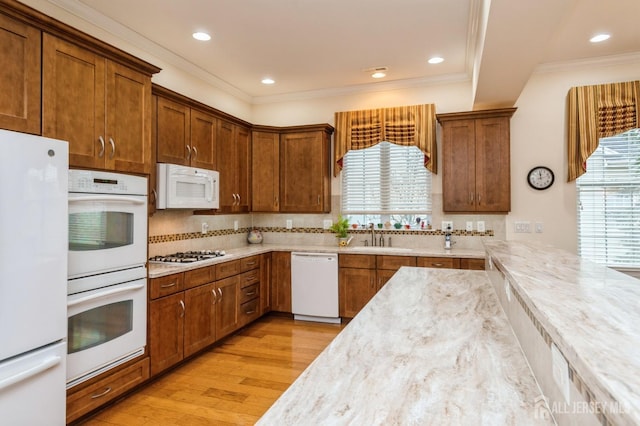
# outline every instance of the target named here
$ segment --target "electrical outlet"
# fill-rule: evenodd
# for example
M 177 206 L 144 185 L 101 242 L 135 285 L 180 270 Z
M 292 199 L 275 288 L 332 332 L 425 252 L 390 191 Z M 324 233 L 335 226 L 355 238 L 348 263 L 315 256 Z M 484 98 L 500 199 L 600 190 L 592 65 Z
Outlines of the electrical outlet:
M 208 223 L 204 222 L 202 223 L 201 224 L 201 233 L 203 234 L 207 234 L 209 226 Z
M 236 232 L 239 228 L 239 225 L 237 220 L 234 220 L 234 229 Z
M 538 233 L 542 233 L 543 231 L 543 223 L 541 222 L 536 222 L 535 225 L 535 232 Z
M 471 221 L 466 221 L 466 231 L 471 232 L 473 231 L 473 222 Z
M 529 233 L 531 232 L 531 228 L 530 223 L 529 221 L 518 221 L 514 222 L 515 233 Z
M 323 229 L 329 229 L 332 225 L 333 223 L 331 219 L 325 219 L 323 222 Z
M 485 232 L 485 222 L 483 221 L 477 221 L 476 228 L 478 232 Z
M 568 363 L 560 351 L 553 342 L 551 345 L 551 355 L 552 375 L 555 382 L 559 388 L 566 402 L 570 402 L 570 395 Z
M 286 222 L 286 229 L 290 229 L 289 230 L 293 228 L 292 221 L 291 219 L 287 219 Z
M 448 230 L 453 231 L 453 222 L 451 221 L 442 221 L 441 224 L 441 229 L 444 233 L 445 232 Z

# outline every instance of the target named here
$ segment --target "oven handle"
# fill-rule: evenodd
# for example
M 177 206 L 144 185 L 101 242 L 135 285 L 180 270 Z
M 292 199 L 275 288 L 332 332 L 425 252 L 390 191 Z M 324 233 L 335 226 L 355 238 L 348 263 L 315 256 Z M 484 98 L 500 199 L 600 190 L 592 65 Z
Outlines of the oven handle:
M 134 204 L 143 204 L 147 201 L 143 199 L 138 199 L 124 196 L 104 195 L 94 195 L 96 196 L 74 197 L 69 196 L 68 201 L 71 202 L 97 201 L 105 201 L 109 202 L 114 201 L 124 202 Z
M 145 284 L 136 284 L 123 287 L 120 287 L 95 294 L 89 296 L 83 297 L 67 302 L 67 307 L 71 307 L 80 304 L 93 300 L 120 293 L 132 291 L 137 290 L 144 288 Z

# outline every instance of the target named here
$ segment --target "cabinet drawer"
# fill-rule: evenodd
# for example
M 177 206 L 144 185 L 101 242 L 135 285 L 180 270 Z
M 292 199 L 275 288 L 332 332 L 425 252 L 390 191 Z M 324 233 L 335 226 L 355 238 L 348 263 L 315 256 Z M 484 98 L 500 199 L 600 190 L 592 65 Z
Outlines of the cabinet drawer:
M 143 382 L 149 378 L 149 358 L 147 357 L 97 382 L 76 392 L 70 393 L 67 397 L 67 414 L 66 421 L 68 423 L 95 409 L 121 395 L 128 390 Z
M 240 303 L 242 304 L 255 298 L 259 296 L 259 284 L 256 283 L 248 286 L 241 289 L 240 294 Z
M 460 268 L 462 269 L 475 270 L 485 270 L 485 259 L 469 258 L 464 258 L 460 259 Z
M 377 258 L 377 268 L 380 269 L 393 270 L 397 270 L 403 266 L 416 266 L 416 257 L 410 256 L 386 256 L 378 255 Z
M 216 276 L 217 280 L 223 279 L 240 273 L 240 260 L 235 260 L 233 261 L 225 262 L 217 265 Z
M 243 326 L 256 319 L 260 316 L 259 307 L 259 299 L 257 298 L 250 301 L 244 303 L 240 305 L 239 320 L 240 325 Z
M 253 271 L 246 272 L 240 275 L 240 287 L 242 288 L 259 282 L 260 278 L 260 271 L 258 270 L 251 270 Z
M 184 288 L 187 289 L 195 287 L 204 284 L 215 281 L 215 266 L 210 266 L 184 272 Z
M 441 268 L 458 269 L 460 268 L 460 258 L 438 257 L 419 257 L 417 260 L 417 267 Z
M 149 289 L 150 288 L 149 294 L 151 299 L 155 299 L 182 291 L 184 287 L 184 278 L 183 273 L 179 273 L 157 278 L 150 279 Z
M 343 254 L 339 254 L 339 267 L 355 268 L 364 269 L 376 269 L 376 255 L 363 255 Z
M 260 267 L 260 258 L 257 254 L 256 256 L 252 256 L 240 259 L 241 266 L 240 268 L 242 272 L 245 272 L 250 270 L 255 269 Z

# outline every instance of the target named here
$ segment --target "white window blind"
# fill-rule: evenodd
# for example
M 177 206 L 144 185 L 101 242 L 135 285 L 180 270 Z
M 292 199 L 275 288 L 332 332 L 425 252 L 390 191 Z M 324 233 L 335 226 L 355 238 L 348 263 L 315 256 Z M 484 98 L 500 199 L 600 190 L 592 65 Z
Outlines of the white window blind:
M 382 142 L 369 148 L 349 151 L 344 157 L 342 175 L 342 214 L 373 214 L 388 215 L 411 214 L 431 214 L 431 174 L 424 166 L 424 155 L 416 146 L 403 146 L 392 144 L 388 142 Z
M 600 139 L 598 148 L 587 161 L 587 172 L 577 179 L 578 209 L 578 249 L 581 256 L 611 267 L 632 268 L 640 268 L 640 129 L 634 129 L 619 135 Z

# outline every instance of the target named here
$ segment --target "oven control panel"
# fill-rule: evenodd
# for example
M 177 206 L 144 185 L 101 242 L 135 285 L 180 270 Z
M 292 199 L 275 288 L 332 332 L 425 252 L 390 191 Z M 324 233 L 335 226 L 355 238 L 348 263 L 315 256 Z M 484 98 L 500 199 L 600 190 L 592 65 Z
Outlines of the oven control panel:
M 69 192 L 76 193 L 116 194 L 127 195 L 147 195 L 147 180 L 145 177 L 91 170 L 70 169 L 69 174 L 68 184 L 69 186 Z

